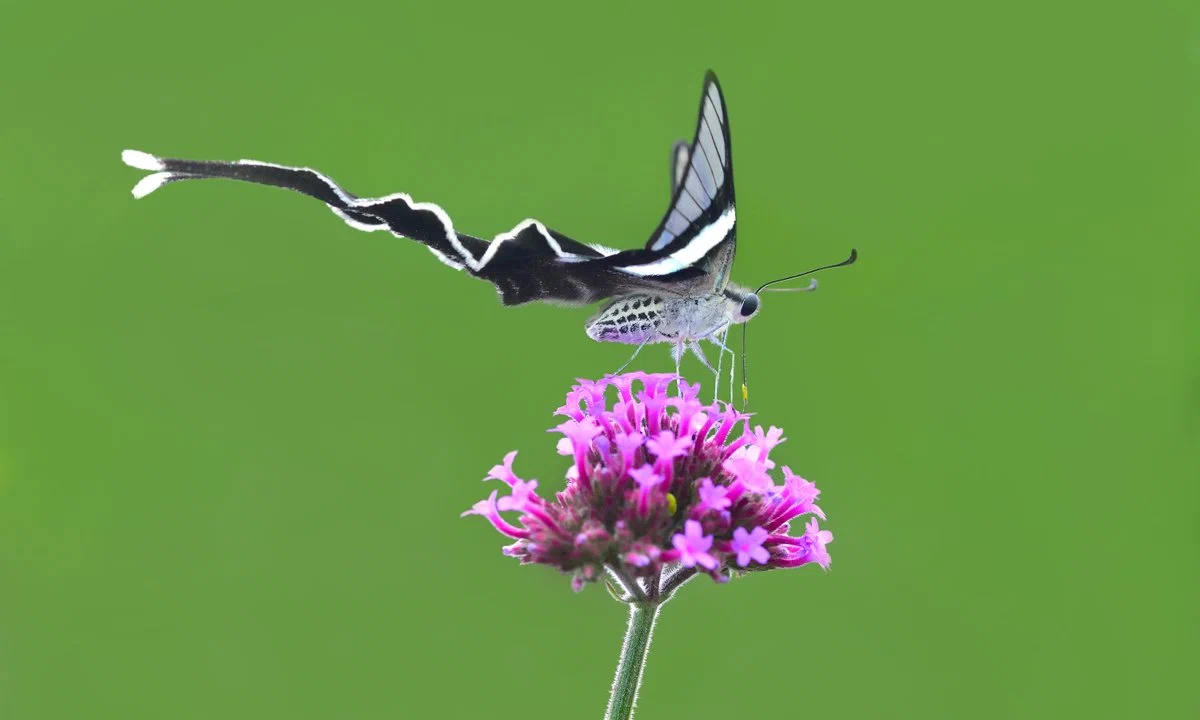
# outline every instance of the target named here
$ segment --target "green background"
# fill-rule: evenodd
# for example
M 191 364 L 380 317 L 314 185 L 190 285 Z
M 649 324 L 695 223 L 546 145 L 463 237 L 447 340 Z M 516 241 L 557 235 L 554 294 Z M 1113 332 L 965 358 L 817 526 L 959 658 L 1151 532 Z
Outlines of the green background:
M 320 168 L 360 195 L 406 191 L 444 206 L 462 229 L 490 237 L 530 215 L 578 239 L 629 248 L 642 244 L 665 207 L 669 144 L 692 130 L 703 70 L 714 67 L 727 90 L 736 156 L 741 248 L 733 277 L 747 285 L 861 252 L 858 266 L 826 274 L 818 294 L 768 296 L 751 334 L 753 396 L 760 419 L 789 431 L 777 457 L 820 484 L 835 540 L 833 569 L 767 573 L 725 586 L 694 582 L 663 613 L 645 679 L 639 717 L 1195 717 L 1200 543 L 1200 211 L 1200 7 L 1194 2 L 907 3 L 466 4 L 352 2 L 348 4 L 5 4 L 0 194 L 0 718 L 195 718 L 600 717 L 624 625 L 623 610 L 598 587 L 574 596 L 563 577 L 501 557 L 501 540 L 482 520 L 457 516 L 490 489 L 478 480 L 508 449 L 521 449 L 517 470 L 557 489 L 565 466 L 545 431 L 571 380 L 615 370 L 629 348 L 591 343 L 581 330 L 589 311 L 540 306 L 503 309 L 489 285 L 450 271 L 409 241 L 351 230 L 309 198 L 227 182 L 174 186 L 136 202 L 128 191 L 141 174 L 119 164 L 122 147 L 196 158 L 251 158 Z M 667 351 L 654 347 L 637 360 L 642 369 L 669 369 Z

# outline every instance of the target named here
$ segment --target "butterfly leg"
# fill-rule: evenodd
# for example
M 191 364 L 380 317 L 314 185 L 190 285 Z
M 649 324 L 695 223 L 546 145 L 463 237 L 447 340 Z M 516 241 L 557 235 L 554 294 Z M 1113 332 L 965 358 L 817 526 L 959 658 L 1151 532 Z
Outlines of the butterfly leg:
M 696 356 L 708 370 L 713 371 L 714 384 L 716 378 L 720 377 L 712 363 L 704 355 L 704 351 L 700 347 L 700 341 L 694 340 L 689 345 L 692 354 L 696 355 Z
M 650 340 L 649 336 L 647 339 L 642 341 L 637 347 L 631 357 L 613 374 L 618 375 L 622 373 L 632 362 Z
M 720 373 L 723 365 L 724 351 L 722 350 L 718 355 L 718 362 L 716 372 L 714 379 L 714 403 L 718 402 L 720 391 L 719 387 L 720 379 Z M 713 342 L 723 348 L 723 343 L 714 339 Z M 725 332 L 729 332 L 727 326 Z
M 728 352 L 731 356 L 729 376 L 730 400 L 730 404 L 733 403 L 736 360 L 736 354 L 730 349 L 725 344 L 730 327 L 726 326 L 719 336 L 715 335 L 707 338 L 720 349 L 717 370 L 718 376 L 722 367 L 724 354 Z M 714 402 L 718 399 L 719 391 L 719 379 L 718 377 L 717 388 L 714 394 Z
M 681 377 L 681 360 L 686 350 L 687 344 L 687 340 L 680 337 L 672 348 L 672 354 L 675 364 L 675 372 L 677 379 Z
M 713 367 L 712 362 L 709 362 L 700 346 L 700 341 L 695 340 L 691 342 L 691 353 L 697 357 L 708 370 L 713 371 L 713 385 L 715 385 L 713 392 L 713 402 L 716 402 L 716 398 L 721 394 L 721 371 L 717 369 L 720 367 L 720 359 L 718 359 L 718 367 Z

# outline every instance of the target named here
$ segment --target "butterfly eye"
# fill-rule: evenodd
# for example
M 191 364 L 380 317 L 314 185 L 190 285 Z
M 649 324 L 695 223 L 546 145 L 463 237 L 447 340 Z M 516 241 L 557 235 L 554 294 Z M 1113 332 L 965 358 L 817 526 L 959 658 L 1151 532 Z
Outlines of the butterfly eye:
M 753 293 L 749 293 L 744 297 L 740 313 L 743 318 L 749 318 L 757 312 L 760 302 L 758 296 Z

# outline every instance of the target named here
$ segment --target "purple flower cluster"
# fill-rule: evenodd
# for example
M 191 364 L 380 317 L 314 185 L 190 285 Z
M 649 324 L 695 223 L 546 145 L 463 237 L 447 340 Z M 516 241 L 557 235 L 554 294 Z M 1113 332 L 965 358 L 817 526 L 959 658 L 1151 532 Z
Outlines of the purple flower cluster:
M 537 495 L 537 480 L 522 480 L 511 468 L 517 452 L 511 452 L 485 477 L 505 483 L 511 492 L 501 497 L 496 491 L 465 513 L 486 517 L 499 532 L 516 540 L 503 551 L 525 563 L 547 564 L 571 575 L 576 590 L 610 572 L 624 578 L 650 579 L 678 569 L 707 573 L 716 580 L 726 580 L 731 572 L 795 567 L 813 562 L 828 569 L 831 533 L 820 529 L 817 519 L 826 517 L 815 503 L 820 491 L 814 485 L 783 466 L 783 484 L 776 484 L 770 473 L 776 465 L 768 456 L 784 439 L 779 428 L 750 427 L 749 416 L 722 402 L 706 405 L 697 400 L 699 385 L 691 385 L 673 375 L 635 372 L 596 381 L 579 380 L 556 413 L 568 419 L 550 431 L 562 433 L 557 452 L 572 457 L 565 489 L 550 499 Z M 789 535 L 791 520 L 812 514 L 801 535 Z M 615 401 L 609 410 L 607 389 L 615 389 Z M 503 513 L 516 513 L 515 523 L 505 519 Z

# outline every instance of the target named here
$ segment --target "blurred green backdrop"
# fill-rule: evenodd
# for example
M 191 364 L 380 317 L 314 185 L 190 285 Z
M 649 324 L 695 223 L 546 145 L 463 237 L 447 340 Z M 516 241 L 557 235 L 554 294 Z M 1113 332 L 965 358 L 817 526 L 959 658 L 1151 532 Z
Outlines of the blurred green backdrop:
M 138 203 L 128 193 L 141 174 L 119 164 L 121 148 L 203 158 L 253 158 L 320 168 L 360 195 L 402 190 L 443 205 L 462 229 L 490 236 L 531 215 L 580 240 L 639 246 L 665 207 L 668 146 L 691 131 L 703 70 L 716 68 L 728 96 L 736 152 L 741 246 L 734 278 L 748 284 L 861 252 L 859 266 L 827 275 L 815 296 L 768 296 L 751 344 L 756 411 L 791 437 L 778 457 L 820 483 L 835 541 L 833 570 L 771 573 L 722 587 L 695 582 L 663 613 L 638 717 L 1196 717 L 1200 473 L 1200 211 L 1200 7 L 1194 2 L 1016 2 L 999 6 L 920 0 L 911 3 L 749 5 L 351 3 L 5 5 L 0 257 L 0 718 L 195 718 L 600 717 L 624 625 L 623 611 L 598 587 L 573 596 L 564 578 L 506 560 L 486 522 L 457 516 L 486 491 L 478 478 L 509 449 L 520 448 L 519 469 L 557 488 L 565 466 L 544 431 L 572 378 L 615 370 L 629 349 L 593 344 L 581 332 L 588 310 L 501 307 L 491 287 L 444 268 L 417 245 L 385 235 L 355 233 L 307 197 L 219 182 L 168 188 Z M 659 347 L 638 358 L 642 368 L 670 367 Z

